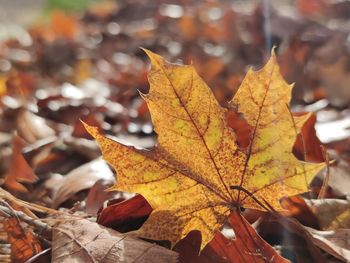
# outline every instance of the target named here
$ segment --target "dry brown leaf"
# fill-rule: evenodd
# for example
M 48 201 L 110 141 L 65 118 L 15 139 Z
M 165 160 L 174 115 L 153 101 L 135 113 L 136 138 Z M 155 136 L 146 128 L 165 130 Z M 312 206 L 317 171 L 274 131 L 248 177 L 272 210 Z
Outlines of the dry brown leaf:
M 177 253 L 167 249 L 117 232 L 86 220 L 82 220 L 66 221 L 57 226 L 53 231 L 52 254 L 52 262 L 57 263 L 86 263 L 90 262 L 97 263 L 121 262 L 128 263 L 134 262 L 141 263 L 154 263 L 177 262 Z
M 333 230 L 341 228 L 350 228 L 350 200 L 334 199 L 312 199 L 310 200 L 305 200 L 310 207 L 313 213 L 315 214 L 319 221 L 321 229 L 326 230 Z
M 304 227 L 312 236 L 313 242 L 319 247 L 328 253 L 341 260 L 345 262 L 350 262 L 350 229 L 340 229 L 333 231 L 319 231 L 308 227 Z
M 289 256 L 289 258 L 295 260 L 291 262 L 304 263 L 328 263 L 328 262 L 323 254 L 315 244 L 314 244 L 310 234 L 306 231 L 303 225 L 302 225 L 296 220 L 285 217 L 275 213 L 267 213 L 262 217 L 258 225 L 257 223 L 257 230 L 259 233 L 259 235 L 266 239 L 273 237 L 274 243 L 276 242 L 277 245 L 281 245 L 283 254 Z
M 108 191 L 108 187 L 109 188 L 113 185 L 114 181 L 115 180 L 109 180 L 101 179 L 97 181 L 96 182 L 89 191 L 89 192 L 86 199 L 86 204 L 85 211 L 88 215 L 95 216 L 96 216 L 99 210 L 103 205 L 104 202 L 116 196 L 115 192 Z
M 329 174 L 328 189 L 330 192 L 331 196 L 327 196 L 330 197 L 342 198 L 345 196 L 350 196 L 350 166 L 348 162 L 341 159 L 336 165 L 329 167 Z M 320 187 L 321 183 L 323 182 L 327 175 L 327 169 L 323 169 L 320 173 L 316 178 L 316 180 L 312 184 L 316 189 Z M 346 141 L 341 143 L 344 145 L 347 145 Z
M 63 178 L 63 182 L 54 195 L 53 200 L 53 208 L 56 208 L 63 203 L 80 191 L 91 188 L 98 180 L 103 179 L 114 181 L 114 175 L 113 173 L 106 163 L 106 162 L 99 158 L 83 165 L 71 171 Z
M 286 210 L 285 215 L 295 218 L 304 225 L 315 228 L 319 228 L 318 218 L 317 218 L 311 210 L 309 206 L 308 206 L 303 198 L 299 196 L 293 196 L 291 197 L 286 197 L 281 199 L 281 204 L 288 212 Z
M 55 132 L 51 127 L 47 125 L 47 121 L 43 118 L 34 114 L 26 109 L 21 109 L 17 116 L 16 123 L 18 133 L 23 139 L 29 143 L 34 143 L 39 140 L 42 139 L 54 136 Z

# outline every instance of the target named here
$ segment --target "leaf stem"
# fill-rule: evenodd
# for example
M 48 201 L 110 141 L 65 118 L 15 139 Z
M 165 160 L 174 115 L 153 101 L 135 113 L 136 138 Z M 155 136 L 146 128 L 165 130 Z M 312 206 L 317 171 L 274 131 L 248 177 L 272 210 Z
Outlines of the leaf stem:
M 267 206 L 266 206 L 254 196 L 255 195 L 243 187 L 238 185 L 233 185 L 235 186 L 230 186 L 230 189 L 233 190 L 237 190 L 241 191 L 245 193 L 255 201 L 256 203 L 267 211 L 269 211 L 273 210 L 271 206 L 269 205 L 268 204 L 264 199 L 264 203 L 265 202 Z

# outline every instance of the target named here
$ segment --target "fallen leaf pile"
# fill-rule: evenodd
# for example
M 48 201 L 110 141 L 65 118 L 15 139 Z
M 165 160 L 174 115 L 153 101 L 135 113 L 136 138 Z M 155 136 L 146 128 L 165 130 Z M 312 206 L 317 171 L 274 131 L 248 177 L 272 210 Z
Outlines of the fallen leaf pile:
M 288 2 L 271 0 L 271 5 L 249 1 L 129 1 L 103 1 L 94 3 L 79 15 L 56 10 L 25 29 L 18 26 L 0 33 L 0 262 L 182 262 L 186 263 L 269 262 L 282 263 L 349 262 L 350 197 L 349 69 L 348 34 L 349 2 L 322 0 Z

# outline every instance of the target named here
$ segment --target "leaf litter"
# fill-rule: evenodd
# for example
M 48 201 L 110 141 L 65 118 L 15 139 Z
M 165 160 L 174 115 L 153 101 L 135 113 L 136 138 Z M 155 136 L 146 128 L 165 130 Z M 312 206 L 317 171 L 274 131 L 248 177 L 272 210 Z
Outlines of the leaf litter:
M 0 176 L 1 192 L 0 248 L 2 261 L 7 262 L 11 259 L 11 249 L 3 226 L 5 218 L 18 218 L 21 227 L 39 238 L 43 253 L 32 249 L 30 262 L 49 261 L 52 254 L 52 227 L 59 225 L 69 230 L 70 217 L 78 222 L 84 218 L 101 224 L 132 236 L 142 233 L 157 209 L 152 199 L 124 191 L 100 192 L 113 185 L 113 180 L 97 181 L 102 177 L 117 172 L 117 188 L 123 174 L 105 164 L 106 172 L 88 171 L 82 166 L 101 156 L 97 146 L 80 123 L 79 118 L 114 140 L 142 148 L 152 149 L 156 141 L 150 117 L 158 137 L 157 154 L 166 160 L 161 164 L 170 164 L 196 179 L 216 173 L 211 160 L 206 160 L 206 166 L 193 165 L 197 157 L 206 157 L 205 151 L 191 134 L 193 127 L 185 120 L 172 123 L 173 117 L 185 117 L 171 107 L 180 108 L 178 103 L 158 100 L 163 94 L 157 87 L 163 74 L 154 72 L 154 64 L 150 72 L 151 91 L 146 105 L 136 90 L 148 94 L 148 62 L 140 46 L 160 54 L 168 60 L 192 65 L 203 80 L 195 83 L 207 83 L 214 95 L 208 89 L 195 95 L 189 111 L 197 120 L 200 133 L 208 126 L 206 141 L 211 152 L 215 148 L 218 130 L 230 135 L 229 149 L 238 149 L 234 156 L 240 156 L 246 165 L 236 162 L 232 174 L 236 181 L 227 179 L 232 167 L 225 163 L 217 163 L 225 183 L 204 182 L 225 198 L 222 206 L 234 211 L 233 206 L 245 210 L 240 213 L 257 231 L 247 231 L 252 227 L 248 223 L 231 225 L 223 219 L 210 231 L 185 229 L 174 248 L 180 262 L 264 262 L 268 259 L 280 260 L 280 255 L 292 262 L 346 262 L 347 235 L 348 217 L 346 210 L 330 213 L 347 200 L 349 144 L 346 122 L 348 114 L 347 67 L 348 53 L 346 43 L 346 2 L 338 2 L 309 5 L 300 1 L 286 9 L 282 2 L 270 8 L 272 42 L 276 47 L 275 65 L 289 83 L 296 82 L 289 98 L 290 87 L 277 77 L 261 77 L 272 80 L 271 87 L 281 86 L 281 93 L 267 94 L 265 103 L 259 92 L 264 81 L 249 85 L 257 75 L 272 72 L 263 67 L 269 55 L 263 47 L 266 41 L 262 26 L 267 21 L 262 6 L 249 3 L 229 5 L 225 2 L 202 2 L 188 1 L 180 5 L 153 2 L 147 5 L 126 1 L 122 3 L 100 4 L 87 9 L 80 17 L 68 15 L 60 11 L 53 14 L 52 21 L 44 25 L 36 25 L 8 40 L 3 41 L 0 53 Z M 6 174 L 12 174 L 13 182 L 20 183 L 27 192 L 16 191 L 4 184 Z M 268 181 L 274 181 L 283 180 L 276 183 L 280 188 L 265 192 L 257 190 Z M 334 160 L 330 167 L 312 178 L 316 174 L 311 167 L 320 167 L 325 159 Z M 14 163 L 13 139 L 18 135 L 23 142 Z M 18 172 L 20 167 L 26 167 L 24 175 L 33 172 L 35 180 L 22 180 Z M 227 141 L 223 140 L 225 147 L 220 147 L 213 159 L 227 155 Z M 187 140 L 192 141 L 188 152 L 175 147 Z M 166 248 L 172 247 L 168 240 L 148 240 Z M 213 98 L 209 105 L 204 103 L 197 109 L 193 105 L 209 97 Z M 166 69 L 179 67 L 173 73 L 192 66 L 176 66 L 164 63 Z M 322 142 L 328 149 L 329 159 L 317 139 L 314 126 Z M 308 116 L 294 113 L 313 111 L 315 115 L 302 124 Z M 168 109 L 165 126 L 160 121 L 165 113 L 156 107 Z M 70 189 L 68 195 L 57 194 L 60 187 Z M 289 195 L 288 207 L 283 200 L 281 205 L 278 199 Z M 274 125 L 269 129 L 264 126 L 269 118 Z M 84 179 L 86 174 L 94 180 L 87 185 Z M 16 251 L 13 245 L 12 253 L 21 255 L 28 250 Z M 329 136 L 330 128 L 342 136 Z M 69 175 L 74 169 L 75 178 L 70 184 Z M 302 184 L 298 174 L 308 174 Z M 83 231 L 92 231 L 92 225 L 86 224 Z M 250 70 L 245 78 L 247 68 L 252 66 L 260 71 Z M 283 104 L 272 100 L 281 95 Z M 243 253 L 240 259 L 235 258 L 236 251 Z M 186 96 L 186 89 L 180 89 L 180 95 Z M 251 98 L 246 96 L 249 89 L 253 90 Z M 238 245 L 244 239 L 249 246 Z M 290 174 L 294 179 L 281 180 Z M 196 205 L 200 206 L 206 202 L 201 199 Z M 296 220 L 313 229 L 302 227 Z M 213 222 L 210 217 L 202 225 Z M 142 175 L 150 180 L 151 173 Z M 168 216 L 172 220 L 179 220 L 174 216 Z M 238 221 L 238 214 L 231 214 Z M 218 213 L 213 218 L 222 218 Z M 297 168 L 289 171 L 288 166 Z

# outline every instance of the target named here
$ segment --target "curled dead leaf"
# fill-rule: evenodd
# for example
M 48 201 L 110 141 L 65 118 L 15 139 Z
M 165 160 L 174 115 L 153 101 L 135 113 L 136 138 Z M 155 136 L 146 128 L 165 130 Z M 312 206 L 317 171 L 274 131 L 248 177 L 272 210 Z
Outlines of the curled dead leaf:
M 281 199 L 281 205 L 287 210 L 289 210 L 284 213 L 287 215 L 295 218 L 301 223 L 304 225 L 309 226 L 315 228 L 319 228 L 319 225 L 317 217 L 315 215 L 302 197 L 298 196 L 293 196 L 291 197 L 286 197 Z
M 350 251 L 349 247 L 350 235 L 350 229 L 341 229 L 333 231 L 319 231 L 308 227 L 304 227 L 312 236 L 313 242 L 319 247 L 328 253 L 341 260 L 344 262 L 350 262 Z
M 98 180 L 103 179 L 114 181 L 114 175 L 113 173 L 106 163 L 106 162 L 99 158 L 94 160 L 79 167 L 73 170 L 63 177 L 63 182 L 62 184 L 55 193 L 53 197 L 53 201 L 52 207 L 56 208 L 63 203 L 80 191 L 91 188 Z
M 99 214 L 96 222 L 104 226 L 112 228 L 120 232 L 126 232 L 137 229 L 142 226 L 142 225 L 152 212 L 152 208 L 145 199 L 145 198 L 140 195 L 137 195 L 127 200 L 112 204 L 103 209 Z

